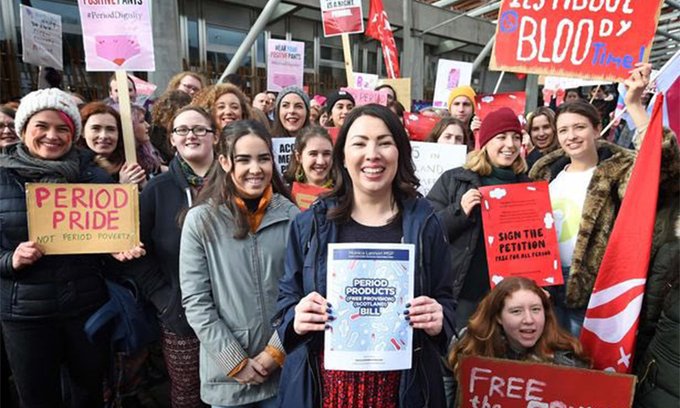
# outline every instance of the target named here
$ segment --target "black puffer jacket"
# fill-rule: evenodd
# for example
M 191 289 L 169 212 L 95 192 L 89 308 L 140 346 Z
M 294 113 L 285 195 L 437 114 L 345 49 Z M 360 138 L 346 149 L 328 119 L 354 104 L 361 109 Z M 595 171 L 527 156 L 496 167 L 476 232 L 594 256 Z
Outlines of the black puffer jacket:
M 179 282 L 179 256 L 181 232 L 178 222 L 178 215 L 192 205 L 192 192 L 177 158 L 170 163 L 168 171 L 150 180 L 140 196 L 140 235 L 148 254 L 131 262 L 124 272 L 136 281 L 146 299 L 153 303 L 159 314 L 159 318 L 166 327 L 173 332 L 185 336 L 194 335 L 194 331 L 187 322 L 181 302 L 182 301 Z
M 445 233 L 451 246 L 451 264 L 455 277 L 453 285 L 453 291 L 454 299 L 458 299 L 479 240 L 479 235 L 482 231 L 482 217 L 480 207 L 475 207 L 468 218 L 461 206 L 461 198 L 469 189 L 477 189 L 483 184 L 480 175 L 470 170 L 459 167 L 450 170 L 441 175 L 426 197 L 441 217 Z M 531 181 L 524 175 L 517 175 L 519 182 L 527 182 Z
M 107 258 L 103 255 L 60 255 L 44 256 L 32 265 L 17 271 L 12 268 L 12 258 L 14 251 L 20 243 L 28 241 L 28 230 L 26 208 L 25 183 L 33 181 L 19 176 L 15 171 L 5 168 L 0 168 L 0 319 L 10 321 L 44 319 L 74 316 L 92 312 L 108 300 L 107 290 L 102 276 Z M 111 179 L 103 170 L 95 166 L 91 152 L 79 151 L 80 173 L 78 183 L 111 183 Z

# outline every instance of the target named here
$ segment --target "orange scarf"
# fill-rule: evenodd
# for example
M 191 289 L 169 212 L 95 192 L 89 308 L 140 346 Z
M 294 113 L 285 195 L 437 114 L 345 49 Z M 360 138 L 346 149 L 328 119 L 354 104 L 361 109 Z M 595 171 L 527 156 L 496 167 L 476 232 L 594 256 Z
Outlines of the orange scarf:
M 239 197 L 235 197 L 234 201 L 237 206 L 245 211 L 247 215 L 247 220 L 250 227 L 251 232 L 255 233 L 260 225 L 263 219 L 270 202 L 273 196 L 273 189 L 270 183 L 260 200 L 257 210 L 253 214 L 249 211 L 244 201 Z

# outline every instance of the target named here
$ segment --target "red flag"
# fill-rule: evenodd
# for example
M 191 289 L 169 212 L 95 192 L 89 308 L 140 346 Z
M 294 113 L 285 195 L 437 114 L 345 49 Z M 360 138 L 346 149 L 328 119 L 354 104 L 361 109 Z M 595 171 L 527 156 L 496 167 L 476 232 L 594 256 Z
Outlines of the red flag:
M 588 306 L 580 339 L 585 349 L 594 360 L 594 368 L 623 373 L 630 373 L 632 369 L 633 354 L 640 311 L 642 303 L 650 257 L 658 194 L 658 189 L 660 173 L 663 111 L 663 94 L 659 94 L 654 109 L 642 146 L 638 154 L 634 169 L 605 253 Z
M 366 35 L 380 41 L 381 42 L 388 78 L 400 78 L 400 73 L 398 59 L 398 54 L 392 31 L 385 11 L 383 5 L 382 0 L 371 0 L 369 11 L 369 20 Z

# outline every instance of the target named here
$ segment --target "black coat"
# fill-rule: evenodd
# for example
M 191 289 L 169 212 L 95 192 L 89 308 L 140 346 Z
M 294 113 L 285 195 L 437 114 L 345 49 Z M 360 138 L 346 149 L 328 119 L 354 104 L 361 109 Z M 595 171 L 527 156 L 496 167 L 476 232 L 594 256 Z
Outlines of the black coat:
M 133 261 L 125 273 L 134 279 L 140 288 L 144 297 L 152 302 L 159 313 L 159 320 L 172 332 L 185 336 L 194 335 L 193 331 L 187 322 L 181 302 L 179 279 L 179 257 L 181 230 L 178 222 L 179 214 L 190 207 L 192 198 L 191 189 L 178 161 L 175 157 L 171 163 L 167 172 L 152 178 L 142 192 L 140 199 L 140 237 L 147 251 L 146 256 Z
M 282 371 L 278 399 L 279 407 L 311 408 L 319 404 L 321 386 L 319 377 L 318 354 L 323 345 L 323 332 L 309 333 L 303 336 L 297 335 L 292 328 L 295 314 L 295 307 L 302 298 L 313 291 L 326 296 L 326 268 L 328 244 L 337 241 L 338 226 L 326 218 L 327 209 L 336 204 L 331 198 L 315 202 L 309 210 L 298 215 L 291 225 L 285 265 L 285 275 L 279 284 L 278 314 L 272 319 L 287 354 Z M 451 280 L 447 259 L 448 248 L 442 235 L 440 220 L 426 200 L 420 198 L 405 200 L 402 211 L 403 242 L 416 244 L 416 269 L 414 297 L 426 295 L 436 299 L 443 307 L 444 318 L 442 331 L 438 336 L 430 337 L 420 330 L 414 331 L 413 368 L 402 372 L 399 390 L 399 406 L 405 408 L 426 406 L 432 408 L 445 407 L 443 384 L 439 360 L 446 353 L 448 344 L 454 333 L 455 321 L 450 286 L 443 283 Z
M 482 183 L 480 175 L 470 170 L 459 167 L 447 171 L 439 178 L 426 197 L 441 217 L 445 234 L 451 246 L 451 266 L 454 273 L 453 290 L 454 297 L 457 301 L 463 286 L 479 241 L 479 236 L 482 231 L 482 220 L 481 211 L 478 205 L 467 217 L 461 206 L 461 198 L 469 189 L 478 189 Z M 520 182 L 530 182 L 529 178 L 523 174 L 517 176 Z
M 90 313 L 95 310 L 108 300 L 107 290 L 102 275 L 108 258 L 104 255 L 50 255 L 44 256 L 33 264 L 18 271 L 12 267 L 12 256 L 19 244 L 28 241 L 28 232 L 25 183 L 34 181 L 20 176 L 13 170 L 6 168 L 0 168 L 0 319 L 8 321 L 32 320 L 78 316 Z M 80 168 L 79 183 L 111 183 L 111 178 L 100 168 L 94 165 L 92 152 L 79 151 Z

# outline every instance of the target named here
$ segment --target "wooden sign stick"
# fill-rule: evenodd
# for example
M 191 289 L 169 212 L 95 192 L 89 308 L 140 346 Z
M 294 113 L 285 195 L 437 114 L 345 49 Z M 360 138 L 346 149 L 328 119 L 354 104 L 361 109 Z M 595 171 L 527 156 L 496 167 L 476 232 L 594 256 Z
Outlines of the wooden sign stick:
M 501 74 L 500 74 L 495 87 L 493 94 L 497 94 L 504 76 L 505 72 L 506 71 L 501 71 Z
M 341 36 L 342 40 L 345 65 L 347 80 L 347 87 L 352 88 L 354 87 L 353 67 L 352 62 L 352 55 L 350 46 L 349 35 L 344 32 Z
M 118 90 L 118 96 L 123 135 L 125 158 L 126 164 L 133 164 L 137 163 L 136 156 L 136 145 L 132 121 L 132 110 L 128 87 L 128 78 L 125 70 L 115 70 L 116 79 L 116 83 Z
M 595 89 L 591 98 L 589 101 L 590 104 L 592 104 L 592 103 L 595 98 L 597 93 L 601 87 L 601 86 L 602 85 L 598 84 Z

